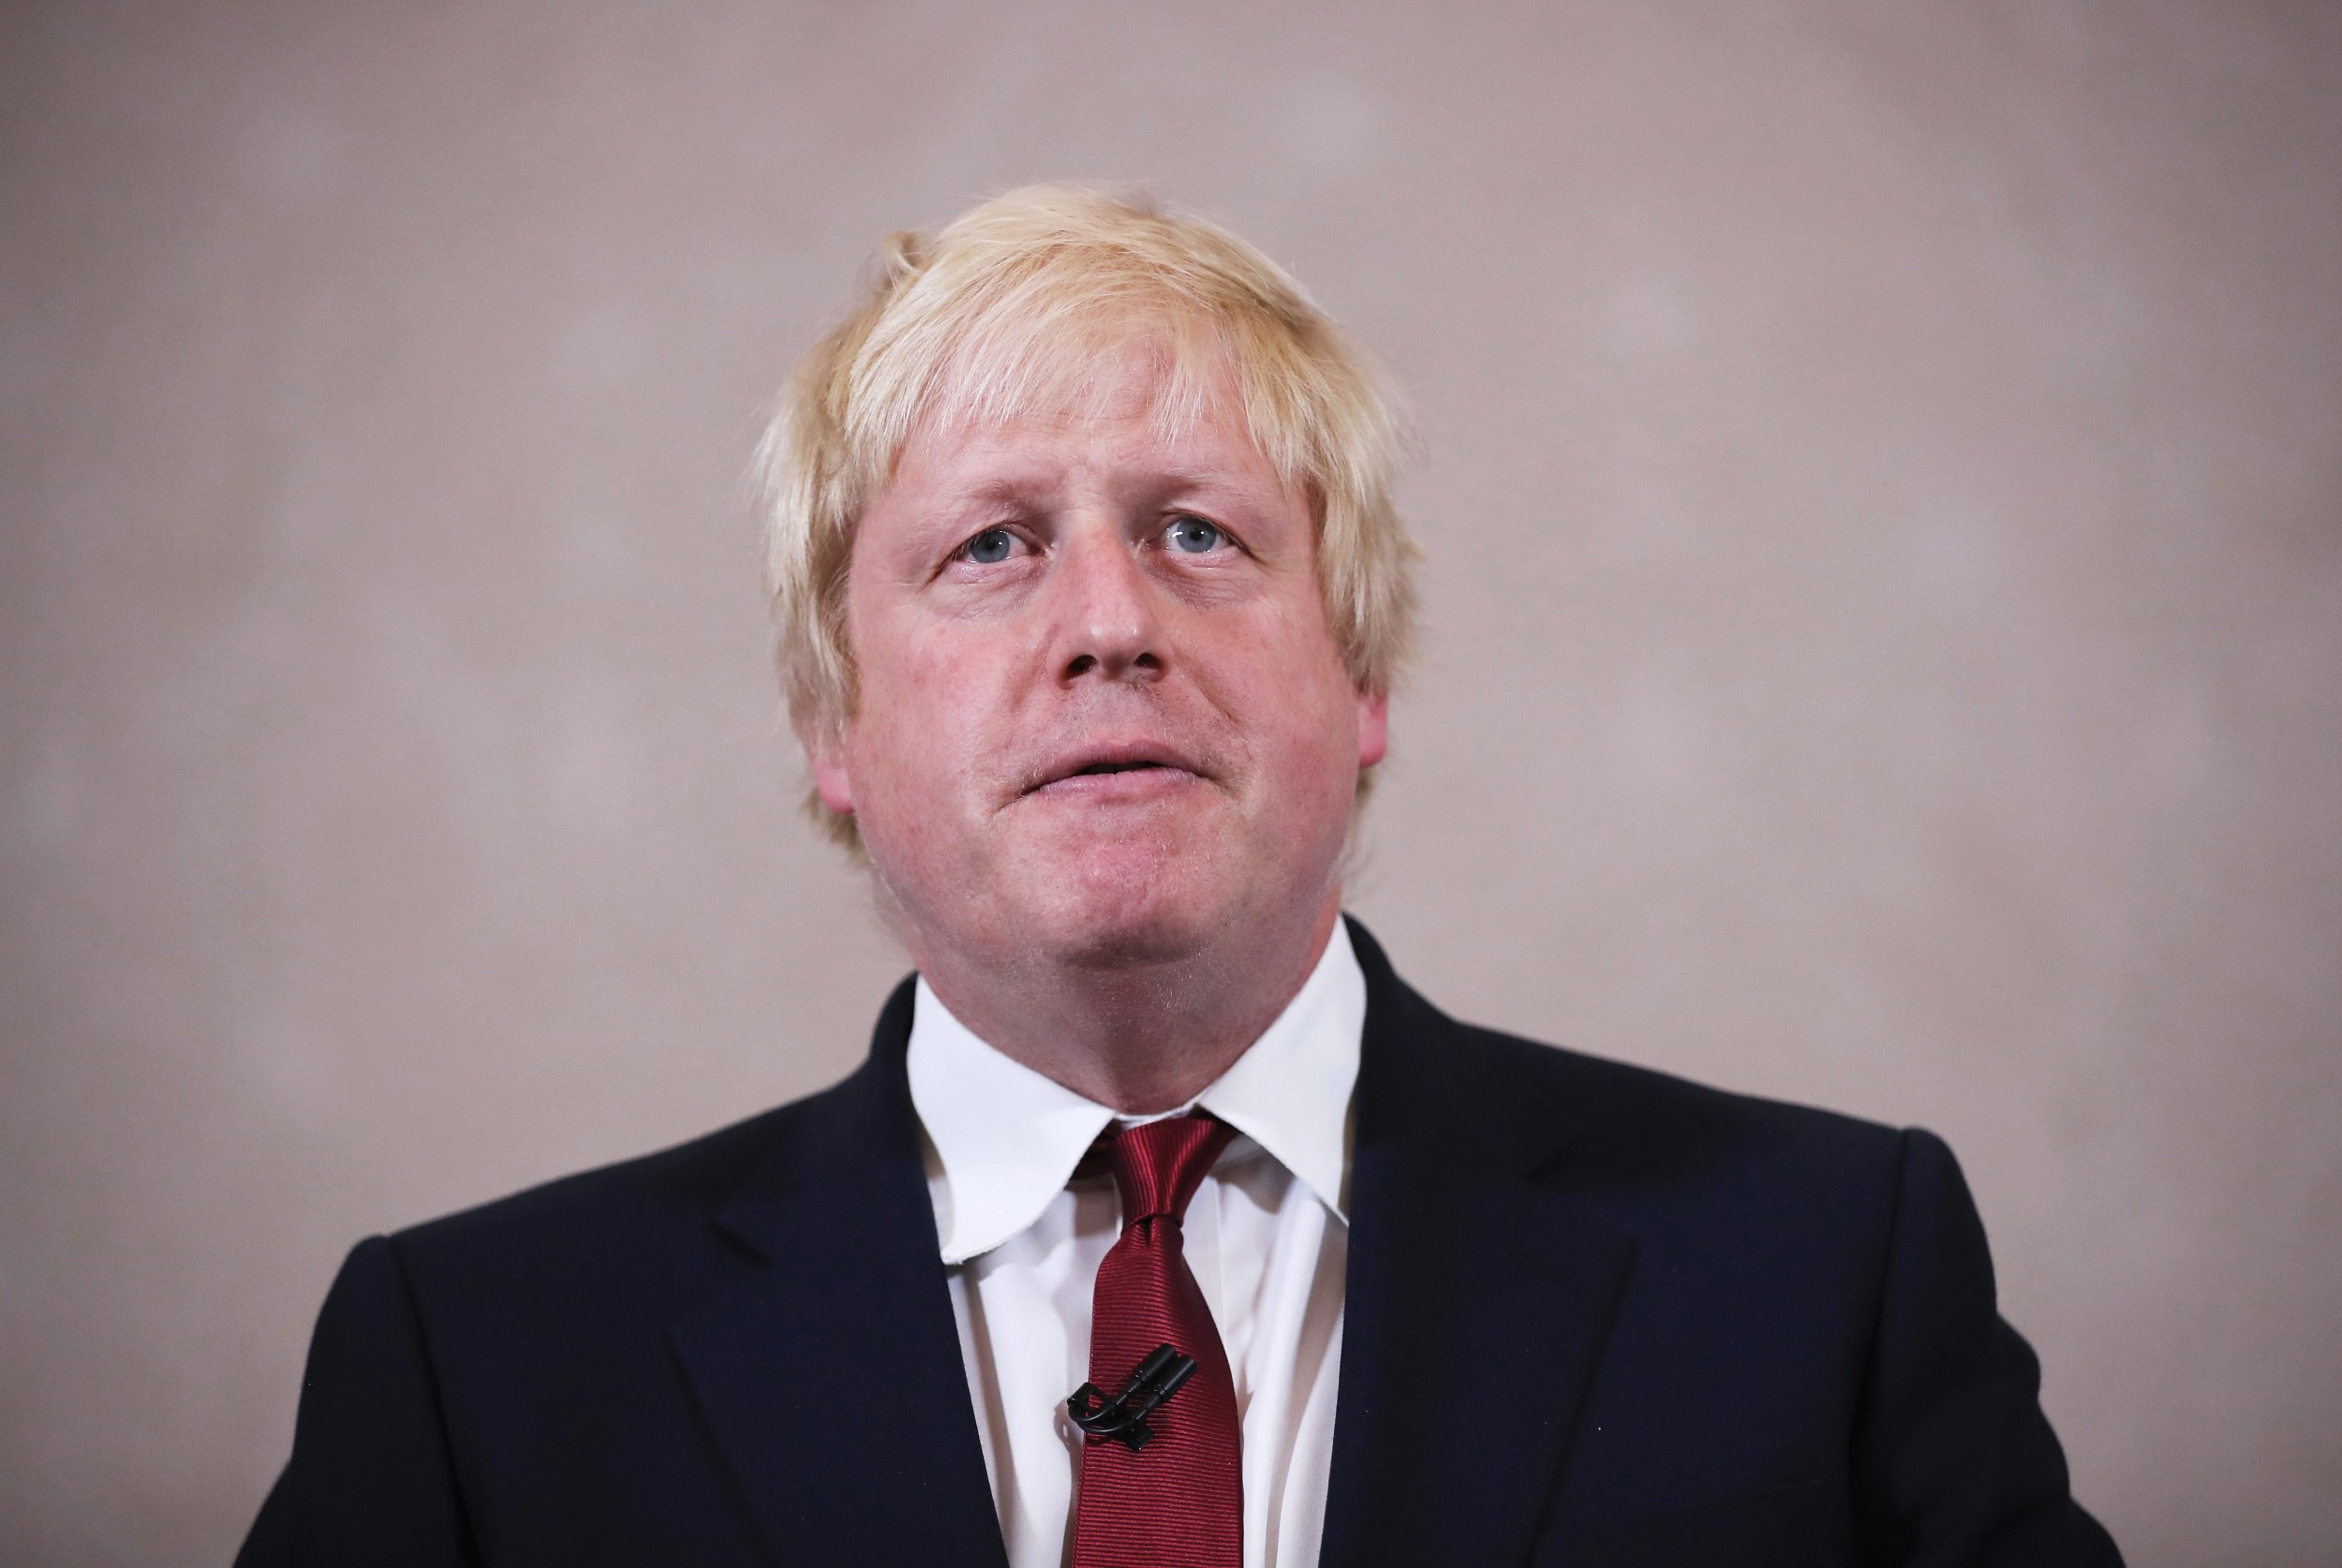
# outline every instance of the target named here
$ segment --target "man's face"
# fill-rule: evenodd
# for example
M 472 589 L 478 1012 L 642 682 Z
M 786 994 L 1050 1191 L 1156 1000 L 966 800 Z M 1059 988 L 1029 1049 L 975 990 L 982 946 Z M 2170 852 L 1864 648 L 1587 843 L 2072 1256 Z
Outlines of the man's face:
M 900 910 L 915 956 L 1100 963 L 1176 959 L 1329 910 L 1358 772 L 1384 753 L 1386 703 L 1351 687 L 1325 616 L 1308 500 L 1284 485 L 1252 441 L 1227 377 L 1209 415 L 1171 436 L 1151 417 L 1154 359 L 1136 348 L 1118 361 L 1100 413 L 1029 417 L 988 428 L 927 428 L 910 439 L 889 484 L 863 513 L 851 559 L 846 620 L 861 684 L 856 713 L 834 737 L 808 736 L 819 789 L 831 808 L 852 811 L 877 873 Z

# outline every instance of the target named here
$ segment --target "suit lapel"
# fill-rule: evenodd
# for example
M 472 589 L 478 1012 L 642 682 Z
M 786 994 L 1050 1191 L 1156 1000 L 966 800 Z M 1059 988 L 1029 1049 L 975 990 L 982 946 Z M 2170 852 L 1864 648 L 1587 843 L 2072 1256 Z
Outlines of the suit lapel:
M 676 1354 L 748 1508 L 780 1561 L 896 1562 L 1004 1568 L 1005 1561 L 933 1223 L 903 1068 L 912 994 L 906 981 L 882 1013 L 870 1060 L 841 1086 L 803 1104 L 780 1146 L 720 1215 L 718 1223 L 749 1252 L 744 1282 L 669 1325 Z
M 1459 1028 L 1398 981 L 1373 940 L 1354 925 L 1352 932 L 1370 987 L 1360 1071 L 1343 1353 L 1323 1561 L 1327 1568 L 1427 1562 L 1523 1561 L 1561 1472 L 1634 1247 L 1627 1236 L 1579 1212 L 1556 1182 L 1574 1128 L 1543 1075 L 1487 1037 Z

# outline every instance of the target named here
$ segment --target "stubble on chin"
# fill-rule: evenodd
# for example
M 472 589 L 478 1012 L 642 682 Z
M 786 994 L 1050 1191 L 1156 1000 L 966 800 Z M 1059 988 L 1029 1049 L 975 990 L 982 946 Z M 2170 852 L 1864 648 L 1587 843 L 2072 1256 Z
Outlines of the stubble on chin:
M 1165 825 L 1135 823 L 1120 834 L 1052 834 L 1049 842 L 1028 846 L 1014 878 L 1024 910 L 1024 938 L 1030 958 L 1057 967 L 1090 971 L 1140 970 L 1182 965 L 1202 954 L 1224 926 L 1223 912 L 1215 908 L 1215 893 L 1223 893 L 1233 868 L 1223 862 L 1234 842 L 1207 821 Z

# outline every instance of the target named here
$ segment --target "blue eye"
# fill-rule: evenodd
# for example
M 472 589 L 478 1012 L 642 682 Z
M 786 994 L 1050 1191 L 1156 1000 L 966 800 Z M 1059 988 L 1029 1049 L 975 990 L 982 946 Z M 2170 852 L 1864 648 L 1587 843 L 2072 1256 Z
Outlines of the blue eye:
M 1227 536 L 1215 525 L 1194 516 L 1182 516 L 1174 522 L 1165 535 L 1173 548 L 1183 553 L 1197 554 L 1208 553 L 1225 541 Z
M 1007 558 L 1014 547 L 1014 536 L 1004 528 L 991 528 L 977 534 L 963 546 L 963 553 L 970 561 L 979 564 L 995 564 Z

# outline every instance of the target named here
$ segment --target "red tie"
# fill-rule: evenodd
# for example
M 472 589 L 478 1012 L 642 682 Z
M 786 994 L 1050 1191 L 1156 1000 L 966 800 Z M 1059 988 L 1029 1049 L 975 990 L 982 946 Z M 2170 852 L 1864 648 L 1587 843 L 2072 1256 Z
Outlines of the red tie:
M 1152 1435 L 1137 1449 L 1116 1438 L 1086 1437 L 1080 1459 L 1073 1568 L 1241 1568 L 1242 1499 L 1239 1424 L 1231 1372 L 1216 1326 L 1183 1254 L 1182 1218 L 1202 1179 L 1235 1133 L 1233 1129 L 1199 1113 L 1123 1129 L 1105 1149 L 1120 1196 L 1123 1232 L 1101 1264 L 1095 1286 L 1089 1364 L 1090 1383 L 1109 1398 L 1124 1388 L 1149 1354 L 1167 1344 L 1197 1363 L 1193 1374 L 1144 1419 Z

